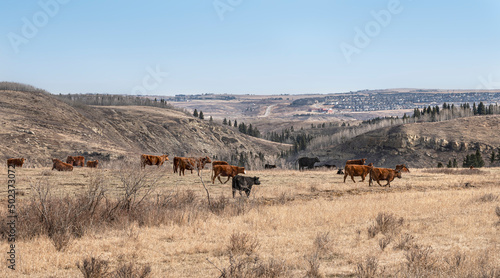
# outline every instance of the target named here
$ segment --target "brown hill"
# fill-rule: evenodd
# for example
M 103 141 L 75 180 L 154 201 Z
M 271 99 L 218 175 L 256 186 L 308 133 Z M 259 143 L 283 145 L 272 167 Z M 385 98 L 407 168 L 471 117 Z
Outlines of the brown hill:
M 64 159 L 68 155 L 84 155 L 88 159 L 136 159 L 140 153 L 158 154 L 167 153 L 171 156 L 207 155 L 221 159 L 229 159 L 232 154 L 244 152 L 256 154 L 261 153 L 269 158 L 290 146 L 275 143 L 244 135 L 230 128 L 192 117 L 180 111 L 162 108 L 131 106 L 100 107 L 83 105 L 70 105 L 45 92 L 39 91 L 24 91 L 0 90 L 0 158 L 27 157 L 29 166 L 49 166 L 53 157 Z
M 496 151 L 500 146 L 500 115 L 491 116 L 477 116 L 441 122 L 413 123 L 378 129 L 355 137 L 342 144 L 334 146 L 330 149 L 313 151 L 314 155 L 319 156 L 322 161 L 331 160 L 334 164 L 343 165 L 347 159 L 366 157 L 370 161 L 379 166 L 392 167 L 397 164 L 405 163 L 410 167 L 436 167 L 439 161 L 446 165 L 450 159 L 456 159 L 460 167 L 465 156 L 479 149 L 487 165 L 491 165 L 488 160 L 492 151 Z

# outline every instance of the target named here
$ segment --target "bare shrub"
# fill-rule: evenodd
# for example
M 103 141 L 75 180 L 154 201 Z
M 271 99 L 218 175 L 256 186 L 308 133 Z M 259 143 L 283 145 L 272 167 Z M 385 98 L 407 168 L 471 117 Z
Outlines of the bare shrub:
M 375 223 L 368 228 L 368 234 L 369 238 L 375 237 L 379 232 L 385 235 L 390 234 L 396 234 L 399 232 L 399 228 L 403 225 L 405 219 L 401 218 L 397 219 L 394 215 L 390 213 L 380 212 L 375 219 Z
M 313 254 L 305 257 L 308 267 L 305 277 L 310 278 L 319 278 L 324 277 L 320 272 L 319 270 L 320 266 L 319 254 L 317 252 Z
M 246 233 L 236 232 L 231 235 L 229 243 L 227 247 L 227 251 L 231 254 L 235 255 L 239 255 L 244 254 L 249 255 L 255 252 L 259 245 L 257 238 Z
M 426 169 L 422 170 L 423 173 L 438 174 L 460 175 L 477 175 L 484 174 L 484 171 L 483 171 L 479 169 L 471 169 L 467 168 L 463 169 L 443 168 L 435 168 L 433 169 Z
M 363 278 L 368 278 L 377 277 L 383 273 L 377 273 L 378 267 L 378 260 L 376 257 L 372 256 L 368 256 L 364 261 L 358 263 L 357 265 L 355 275 L 356 273 L 356 277 Z
M 228 207 L 229 202 L 228 197 L 227 199 L 224 195 L 220 195 L 219 198 L 215 200 L 210 203 L 209 208 L 211 212 L 217 215 L 222 215 L 226 207 L 227 205 Z
M 85 278 L 101 278 L 108 277 L 109 271 L 109 262 L 105 260 L 97 259 L 93 257 L 84 259 L 81 265 L 80 266 L 80 262 L 77 262 L 76 267 L 80 270 L 84 277 Z
M 119 200 L 119 205 L 120 207 L 129 211 L 133 209 L 134 207 L 139 205 L 156 189 L 156 185 L 163 176 L 163 172 L 155 171 L 139 170 L 135 170 L 125 169 L 119 171 L 119 177 L 123 187 L 123 190 Z
M 493 202 L 498 200 L 498 195 L 493 194 L 491 193 L 487 193 L 489 194 L 485 194 L 478 198 L 478 201 L 481 202 Z
M 332 242 L 329 231 L 324 233 L 319 233 L 317 234 L 315 240 L 314 238 L 313 244 L 314 252 L 318 254 L 320 256 L 322 256 L 330 252 L 333 247 Z
M 117 278 L 145 278 L 150 276 L 151 274 L 151 267 L 148 265 L 142 266 L 136 266 L 132 263 L 127 263 L 129 264 L 123 264 L 119 265 L 117 269 L 112 273 L 112 277 Z
M 392 237 L 390 236 L 386 236 L 384 237 L 379 239 L 379 247 L 380 247 L 383 252 L 387 246 L 391 243 L 392 239 Z
M 414 245 L 414 241 L 415 239 L 413 235 L 406 233 L 400 235 L 396 243 L 393 248 L 395 250 L 408 250 Z
M 407 251 L 405 255 L 406 261 L 406 269 L 407 273 L 413 276 L 418 277 L 426 277 L 431 276 L 434 270 L 435 259 L 431 257 L 433 251 L 432 247 L 428 246 L 424 247 L 419 245 L 415 245 Z
M 283 192 L 277 197 L 276 202 L 277 203 L 281 205 L 285 205 L 287 202 L 292 201 L 295 199 L 294 196 L 293 196 L 286 192 Z
M 290 273 L 290 266 L 283 260 L 277 260 L 273 258 L 266 260 L 262 260 L 256 256 L 237 256 L 229 255 L 229 265 L 225 268 L 219 270 L 221 273 L 220 277 L 229 278 L 239 278 L 243 277 L 248 278 L 270 278 L 289 277 Z
M 497 206 L 495 210 L 496 215 L 499 217 L 499 221 L 495 224 L 500 225 L 500 206 Z

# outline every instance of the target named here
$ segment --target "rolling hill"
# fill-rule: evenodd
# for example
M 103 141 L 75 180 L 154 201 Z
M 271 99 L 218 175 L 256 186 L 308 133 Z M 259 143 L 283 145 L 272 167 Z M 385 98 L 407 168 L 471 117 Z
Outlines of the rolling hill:
M 227 159 L 236 152 L 261 153 L 267 158 L 272 156 L 289 146 L 244 135 L 230 128 L 193 117 L 177 110 L 142 106 L 90 106 L 65 102 L 41 90 L 0 90 L 0 155 L 3 160 L 12 157 L 25 157 L 28 161 L 27 166 L 49 166 L 53 157 L 63 159 L 68 155 L 84 155 L 88 159 L 99 159 L 103 160 L 116 159 L 134 160 L 139 158 L 139 154 L 144 153 L 156 154 L 167 153 L 171 156 L 188 156 L 207 155 L 221 159 Z

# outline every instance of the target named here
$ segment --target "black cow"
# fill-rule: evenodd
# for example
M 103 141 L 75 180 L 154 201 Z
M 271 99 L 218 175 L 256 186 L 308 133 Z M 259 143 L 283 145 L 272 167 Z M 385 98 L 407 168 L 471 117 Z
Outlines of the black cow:
M 247 177 L 239 175 L 237 175 L 233 177 L 232 182 L 232 189 L 233 199 L 235 196 L 235 191 L 239 191 L 241 197 L 241 191 L 244 191 L 246 194 L 248 198 L 249 196 L 253 185 L 260 185 L 259 177 Z
M 343 169 L 341 167 L 339 170 L 338 168 L 337 174 L 339 174 L 343 175 L 344 173 Z
M 319 158 L 315 157 L 316 158 L 303 157 L 298 159 L 299 166 L 299 170 L 303 170 L 306 166 L 309 169 L 313 169 L 316 162 L 320 162 Z
M 271 169 L 276 168 L 276 165 L 266 164 L 265 165 L 265 169 Z

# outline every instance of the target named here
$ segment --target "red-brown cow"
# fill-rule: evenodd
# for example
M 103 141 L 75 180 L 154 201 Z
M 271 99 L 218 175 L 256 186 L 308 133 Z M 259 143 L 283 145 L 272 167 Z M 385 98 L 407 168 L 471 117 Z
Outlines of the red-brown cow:
M 11 166 L 11 165 L 15 167 L 22 167 L 25 161 L 25 158 L 9 158 L 11 159 L 7 159 L 7 167 Z
M 84 167 L 85 165 L 85 158 L 82 156 L 68 156 L 66 162 L 67 163 L 71 165 L 76 166 Z
M 347 160 L 346 163 L 346 165 L 352 164 L 357 165 L 364 165 L 366 161 L 366 158 L 362 158 L 364 159 Z
M 183 157 L 175 157 L 174 159 L 174 163 L 177 162 L 177 168 L 174 164 L 174 172 L 176 172 L 178 167 L 179 171 L 179 175 L 183 175 L 185 174 L 185 170 L 191 170 L 191 174 L 195 168 L 196 169 L 198 170 L 198 175 L 200 175 L 200 171 L 205 167 L 206 163 L 211 163 L 211 159 L 207 156 L 205 157 L 191 157 L 187 158 Z
M 178 171 L 179 165 L 179 164 L 181 157 L 174 157 L 173 162 L 173 173 L 176 173 Z
M 157 165 L 157 167 L 161 166 L 164 162 L 169 160 L 168 158 L 168 154 L 163 155 L 159 156 L 142 154 L 141 157 L 141 168 L 145 168 L 146 165 Z
M 220 177 L 223 176 L 229 177 L 228 178 L 224 184 L 228 182 L 231 177 L 233 177 L 239 174 L 246 174 L 245 168 L 243 167 L 234 166 L 228 165 L 217 165 L 213 167 L 214 175 L 212 178 L 212 183 L 214 184 L 216 178 L 218 178 L 221 183 L 223 183 Z
M 225 161 L 212 161 L 211 179 L 213 178 L 213 174 L 214 174 L 213 170 L 214 166 L 219 165 L 229 165 L 229 163 Z
M 52 160 L 53 162 L 53 166 L 52 170 L 56 169 L 58 171 L 72 171 L 73 169 L 73 165 L 66 163 L 65 163 L 58 159 L 53 158 Z
M 375 168 L 375 167 L 371 169 L 370 174 L 369 182 L 369 186 L 371 186 L 373 180 L 377 181 L 377 182 L 381 187 L 380 181 L 382 180 L 386 180 L 387 184 L 383 186 L 389 186 L 390 188 L 390 182 L 393 181 L 395 177 L 401 178 L 401 172 L 393 169 L 383 168 Z
M 87 167 L 92 168 L 97 168 L 98 166 L 98 160 L 94 160 L 96 161 L 87 161 Z
M 369 173 L 372 168 L 372 166 L 362 165 L 348 164 L 345 166 L 344 173 L 344 184 L 348 175 L 349 175 L 355 184 L 354 176 L 361 176 L 362 178 L 362 183 L 365 179 L 365 178 Z
M 407 165 L 401 164 L 400 165 L 396 165 L 395 170 L 397 171 L 404 172 L 408 172 L 409 174 L 410 170 L 405 166 Z

